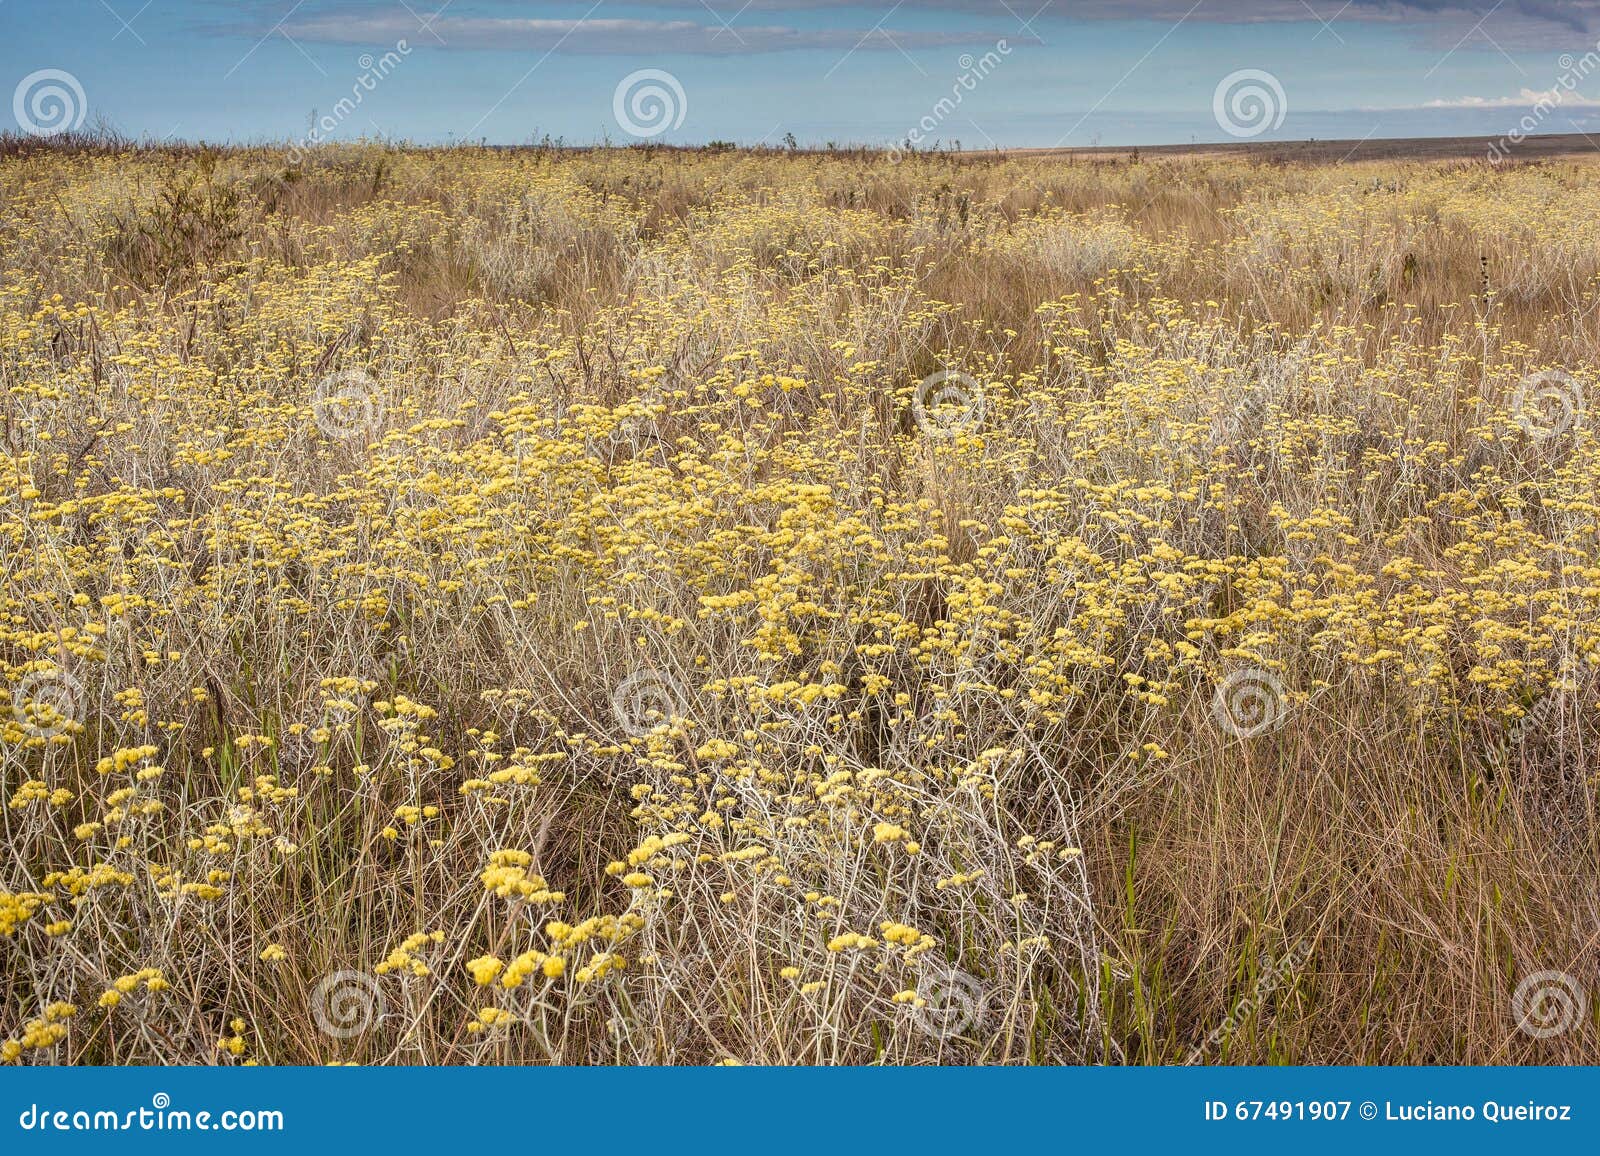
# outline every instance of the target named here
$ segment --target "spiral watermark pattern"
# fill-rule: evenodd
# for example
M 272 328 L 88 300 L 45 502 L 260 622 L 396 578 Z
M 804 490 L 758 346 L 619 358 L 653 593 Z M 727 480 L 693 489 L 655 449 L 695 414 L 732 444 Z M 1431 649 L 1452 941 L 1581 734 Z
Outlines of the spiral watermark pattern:
M 76 678 L 65 670 L 53 669 L 28 673 L 16 686 L 12 699 L 14 714 L 25 733 L 36 738 L 49 739 L 66 732 L 82 721 L 83 687 Z
M 1288 111 L 1287 97 L 1281 82 L 1271 73 L 1258 69 L 1242 69 L 1229 74 L 1218 83 L 1213 96 L 1213 112 L 1217 125 L 1234 137 L 1251 138 L 1282 126 Z
M 982 425 L 986 411 L 986 398 L 982 387 L 976 379 L 960 371 L 945 369 L 929 375 L 918 384 L 911 401 L 912 412 L 919 429 L 928 436 L 947 439 Z
M 1520 381 L 1512 402 L 1512 410 L 1519 426 L 1536 442 L 1559 436 L 1573 429 L 1583 415 L 1585 404 L 1583 388 L 1573 376 L 1561 370 L 1551 369 L 1528 375 Z
M 309 771 L 316 763 L 319 752 L 316 744 L 304 733 L 281 736 L 276 746 L 276 760 L 280 773 L 293 775 Z
M 1232 672 L 1218 687 L 1212 702 L 1212 715 L 1224 730 L 1240 738 L 1250 738 L 1279 728 L 1283 725 L 1287 698 L 1283 685 L 1274 675 L 1264 669 L 1252 667 Z
M 616 686 L 611 697 L 612 712 L 620 728 L 630 737 L 639 738 L 649 733 L 654 727 L 675 717 L 683 717 L 687 712 L 687 697 L 680 683 L 667 674 L 653 669 L 648 669 L 632 674 Z
M 87 113 L 87 98 L 84 88 L 75 76 L 63 69 L 39 69 L 25 76 L 14 89 L 12 108 L 15 120 L 24 133 L 35 136 L 49 137 L 81 128 Z
M 328 437 L 343 440 L 372 435 L 381 425 L 385 412 L 378 382 L 364 370 L 346 370 L 327 375 L 319 381 L 312 399 L 312 408 L 318 428 Z
M 20 448 L 32 440 L 37 441 L 41 434 L 49 434 L 83 411 L 86 401 L 75 389 L 70 387 L 25 400 L 16 419 L 10 425 L 9 433 L 13 446 Z
M 1212 421 L 1212 434 L 1215 441 L 1231 445 L 1246 437 L 1252 430 L 1259 430 L 1270 409 L 1266 396 L 1258 392 L 1246 393 L 1238 403 L 1219 413 Z
M 650 455 L 665 455 L 671 452 L 655 419 L 649 416 L 636 415 L 622 419 L 613 432 L 611 439 L 611 448 L 618 451 L 625 451 L 634 458 Z
M 986 995 L 983 985 L 973 976 L 958 969 L 950 968 L 937 971 L 923 979 L 917 986 L 922 1005 L 916 1008 L 914 1022 L 919 1030 L 930 1037 L 941 1040 L 969 1033 L 982 1025 Z
M 1580 982 L 1568 973 L 1548 970 L 1531 973 L 1519 983 L 1513 994 L 1512 1013 L 1521 1032 L 1536 1039 L 1545 1039 L 1560 1035 L 1577 1027 L 1587 1013 L 1587 997 Z
M 613 114 L 620 127 L 633 137 L 648 138 L 681 127 L 687 114 L 687 98 L 683 86 L 674 75 L 663 69 L 640 69 L 629 74 L 618 83 L 613 94 Z
M 334 1039 L 347 1040 L 363 1034 L 383 1018 L 383 995 L 377 979 L 363 972 L 342 969 L 324 977 L 313 990 L 311 1000 L 313 1017 L 320 1031 Z

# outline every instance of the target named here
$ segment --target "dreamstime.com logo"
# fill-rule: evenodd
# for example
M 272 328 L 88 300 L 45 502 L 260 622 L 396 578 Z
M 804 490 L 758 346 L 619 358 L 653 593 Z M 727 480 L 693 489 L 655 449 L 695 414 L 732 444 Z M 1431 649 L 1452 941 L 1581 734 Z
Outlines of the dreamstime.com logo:
M 898 163 L 906 153 L 914 150 L 924 143 L 963 102 L 966 94 L 975 91 L 980 83 L 990 75 L 1011 52 L 1008 40 L 1002 38 L 996 42 L 995 48 L 978 57 L 964 52 L 957 61 L 960 71 L 951 87 L 951 95 L 935 102 L 930 111 L 904 133 L 901 141 L 895 143 L 887 152 L 890 163 Z
M 651 68 L 638 70 L 624 77 L 615 88 L 613 96 L 613 114 L 619 126 L 631 136 L 649 138 L 682 126 L 687 113 L 687 97 L 683 86 L 674 75 L 664 70 Z
M 1497 165 L 1531 134 L 1538 130 L 1549 116 L 1572 99 L 1582 102 L 1579 84 L 1600 68 L 1600 42 L 1596 42 L 1581 58 L 1565 52 L 1556 60 L 1561 71 L 1551 89 L 1541 92 L 1525 89 L 1522 93 L 1529 109 L 1514 129 L 1503 135 L 1489 147 L 1487 158 L 1491 164 Z
M 311 405 L 318 428 L 328 437 L 343 440 L 373 436 L 381 426 L 385 413 L 379 382 L 363 370 L 353 369 L 330 374 L 320 380 L 313 394 Z
M 1231 73 L 1219 82 L 1213 94 L 1213 112 L 1217 125 L 1234 137 L 1251 138 L 1282 126 L 1288 111 L 1287 96 L 1282 84 L 1272 73 L 1258 69 L 1243 69 Z
M 982 387 L 976 379 L 960 371 L 947 369 L 933 373 L 920 382 L 912 395 L 911 408 L 916 423 L 925 435 L 943 439 L 953 438 L 970 429 L 981 427 L 986 413 L 986 398 Z
M 357 62 L 362 71 L 353 82 L 349 96 L 342 97 L 335 103 L 331 112 L 323 115 L 309 126 L 307 132 L 289 150 L 288 158 L 291 165 L 299 164 L 307 151 L 323 143 L 362 105 L 367 94 L 375 91 L 381 82 L 389 76 L 411 52 L 408 42 L 400 38 L 393 49 L 376 58 L 369 53 L 362 53 Z
M 968 1035 L 981 1028 L 984 1022 L 986 995 L 983 985 L 975 977 L 959 969 L 949 968 L 939 970 L 921 979 L 917 986 L 919 1001 L 915 1008 L 913 1023 L 919 1031 L 937 1040 Z
M 1588 1011 L 1587 994 L 1578 979 L 1564 972 L 1546 970 L 1530 974 L 1519 983 L 1513 994 L 1511 1011 L 1519 1031 L 1536 1039 L 1549 1039 L 1576 1029 L 1584 1020 Z
M 12 107 L 15 120 L 25 134 L 46 137 L 80 129 L 87 115 L 87 98 L 84 88 L 74 75 L 62 69 L 40 69 L 22 78 L 14 89 Z
M 37 441 L 47 438 L 54 429 L 68 423 L 81 413 L 88 402 L 75 388 L 68 385 L 47 396 L 36 397 L 25 403 L 17 419 L 12 422 L 9 432 L 13 448 L 20 452 L 30 439 Z
M 386 1017 L 384 999 L 377 979 L 361 971 L 341 970 L 324 977 L 313 990 L 311 997 L 312 1015 L 319 1029 L 332 1039 L 347 1040 L 360 1036 Z
M 613 691 L 611 702 L 614 716 L 619 726 L 630 738 L 642 738 L 656 726 L 687 714 L 687 697 L 681 684 L 669 675 L 654 669 L 637 671 L 625 679 Z
M 25 733 L 31 737 L 49 739 L 68 731 L 82 720 L 85 692 L 80 682 L 66 670 L 51 669 L 29 672 L 17 685 L 13 692 L 12 701 L 14 716 Z
M 1190 1052 L 1185 1062 L 1192 1065 L 1204 1059 L 1212 1050 L 1232 1036 L 1238 1025 L 1257 1013 L 1265 1000 L 1307 963 L 1311 952 L 1310 946 L 1301 941 L 1295 944 L 1279 959 L 1269 960 L 1256 981 L 1250 994 L 1239 1001 L 1228 1016 L 1198 1045 Z
M 1519 751 L 1534 735 L 1549 731 L 1558 725 L 1566 704 L 1563 695 L 1557 691 L 1546 694 L 1534 703 L 1525 714 L 1512 723 L 1506 732 L 1504 751 L 1514 762 Z M 1491 746 L 1474 752 L 1473 757 L 1476 766 L 1483 771 L 1492 772 L 1495 766 L 1494 757 L 1497 752 Z
M 1278 729 L 1283 725 L 1287 702 L 1287 695 L 1281 681 L 1269 671 L 1254 667 L 1233 671 L 1218 687 L 1213 698 L 1212 711 L 1214 718 L 1223 729 L 1240 738 L 1249 738 Z
M 1550 369 L 1531 374 L 1521 380 L 1512 400 L 1512 411 L 1519 426 L 1535 441 L 1544 441 L 1571 431 L 1580 422 L 1585 410 L 1584 389 L 1572 375 L 1558 369 Z
M 17 1124 L 24 1131 L 69 1132 L 112 1131 L 177 1132 L 198 1131 L 283 1132 L 286 1128 L 283 1111 L 271 1109 L 226 1109 L 221 1111 L 176 1109 L 171 1107 L 171 1097 L 164 1091 L 152 1095 L 151 1106 L 120 1111 L 107 1109 L 54 1109 L 34 1103 L 20 1113 Z

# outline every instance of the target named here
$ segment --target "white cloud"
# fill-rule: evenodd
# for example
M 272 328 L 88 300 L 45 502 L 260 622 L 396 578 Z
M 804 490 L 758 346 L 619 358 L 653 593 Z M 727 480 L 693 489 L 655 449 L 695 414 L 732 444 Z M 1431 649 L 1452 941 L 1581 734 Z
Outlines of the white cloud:
M 406 39 L 414 46 L 466 50 L 557 51 L 578 54 L 654 54 L 677 53 L 729 55 L 811 49 L 841 52 L 993 45 L 1000 39 L 1012 44 L 1037 43 L 1037 38 L 1012 30 L 897 30 L 886 27 L 848 28 L 805 28 L 708 24 L 688 20 L 495 18 L 444 16 L 430 22 L 425 33 L 408 14 L 359 14 L 351 12 L 319 15 L 286 23 L 283 30 L 299 41 L 369 45 Z
M 1418 105 L 1402 107 L 1418 109 L 1475 109 L 1530 108 L 1546 103 L 1565 108 L 1600 108 L 1600 98 L 1587 97 L 1575 91 L 1554 90 L 1540 91 L 1524 88 L 1516 95 L 1495 97 L 1467 96 L 1451 99 L 1437 99 Z M 1365 111 L 1384 111 L 1373 109 Z
M 467 15 L 448 7 L 427 25 L 452 48 L 483 49 L 495 47 L 599 53 L 688 52 L 724 55 L 803 48 L 847 50 L 866 37 L 860 48 L 918 48 L 989 43 L 1003 35 L 1015 43 L 1060 41 L 1064 22 L 1145 21 L 1164 26 L 1205 23 L 1230 25 L 1303 24 L 1321 33 L 1324 22 L 1337 34 L 1361 24 L 1389 26 L 1414 43 L 1451 51 L 1512 51 L 1579 50 L 1592 47 L 1600 25 L 1600 0 L 1313 0 L 1022 0 L 904 0 L 893 10 L 898 21 L 914 22 L 917 14 L 944 13 L 986 18 L 998 31 L 920 29 L 915 31 L 874 30 L 886 7 L 883 0 L 631 0 L 629 8 L 685 15 L 684 19 L 594 19 L 526 18 L 519 15 L 534 5 L 506 0 L 479 0 L 486 12 L 510 9 L 518 16 Z M 283 29 L 307 40 L 371 44 L 406 36 L 419 46 L 442 47 L 419 24 L 442 0 L 407 6 L 387 0 L 302 0 Z M 826 27 L 754 22 L 800 12 L 825 13 Z M 274 24 L 265 14 L 250 25 L 258 37 Z

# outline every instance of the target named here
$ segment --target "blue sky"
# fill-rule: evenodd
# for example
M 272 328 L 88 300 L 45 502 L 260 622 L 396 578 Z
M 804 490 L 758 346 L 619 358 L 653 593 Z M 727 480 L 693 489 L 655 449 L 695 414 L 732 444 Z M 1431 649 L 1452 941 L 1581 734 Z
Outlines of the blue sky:
M 1562 97 L 1535 117 L 1539 132 L 1600 131 L 1600 0 L 910 0 L 869 3 L 852 0 L 299 0 L 0 0 L 0 128 L 49 126 L 53 97 L 132 136 L 230 141 L 389 137 L 424 142 L 464 140 L 517 143 L 548 134 L 572 141 L 778 142 L 789 132 L 805 145 L 838 142 L 1034 146 L 1475 134 L 1498 136 L 1516 129 L 1543 92 Z

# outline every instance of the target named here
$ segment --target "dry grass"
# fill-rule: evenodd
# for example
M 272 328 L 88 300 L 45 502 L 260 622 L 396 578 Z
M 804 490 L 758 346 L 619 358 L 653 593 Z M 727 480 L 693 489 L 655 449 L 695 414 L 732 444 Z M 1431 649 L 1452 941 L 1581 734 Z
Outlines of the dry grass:
M 1589 163 L 1261 165 L 1239 158 L 1001 159 L 618 151 L 334 150 L 290 168 L 279 153 L 0 146 L 1 666 L 18 708 L 3 729 L 0 1040 L 19 1062 L 1025 1062 L 1574 1063 L 1600 1060 L 1596 671 L 1600 656 L 1600 450 L 1590 409 L 1600 357 L 1600 169 Z M 1553 970 L 1590 996 L 1556 1034 L 1519 1031 L 1518 984 Z M 1242 735 L 1238 679 L 1261 688 L 1273 725 Z

